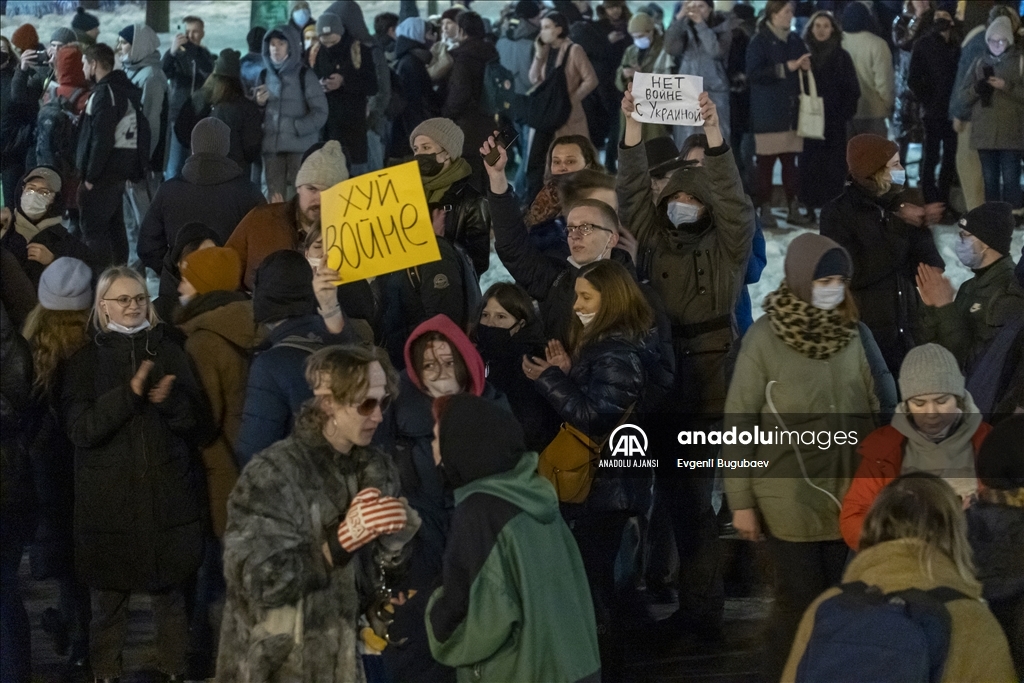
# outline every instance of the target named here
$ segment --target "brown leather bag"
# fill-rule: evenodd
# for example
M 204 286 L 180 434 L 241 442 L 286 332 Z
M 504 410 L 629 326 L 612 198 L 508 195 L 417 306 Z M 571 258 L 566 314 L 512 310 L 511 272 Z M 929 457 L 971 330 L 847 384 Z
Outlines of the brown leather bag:
M 608 437 L 598 443 L 568 423 L 563 423 L 559 432 L 539 456 L 538 473 L 553 483 L 560 502 L 575 503 L 583 503 L 589 495 L 596 471 L 597 462 Z M 616 427 L 626 422 L 632 413 L 633 406 L 629 407 Z

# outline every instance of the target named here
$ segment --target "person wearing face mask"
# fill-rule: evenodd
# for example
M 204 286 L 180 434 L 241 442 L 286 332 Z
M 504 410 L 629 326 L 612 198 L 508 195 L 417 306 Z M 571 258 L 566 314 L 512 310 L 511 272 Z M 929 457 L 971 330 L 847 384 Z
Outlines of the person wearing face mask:
M 901 367 L 899 384 L 902 401 L 898 404 L 891 424 L 879 428 L 864 439 L 858 449 L 862 459 L 855 476 L 843 500 L 840 523 L 844 539 L 851 549 L 858 550 L 863 520 L 880 491 L 897 476 L 911 472 L 927 472 L 943 478 L 963 500 L 976 496 L 978 487 L 975 472 L 975 456 L 992 427 L 983 420 L 969 392 L 954 356 L 945 347 L 932 343 L 916 347 L 907 354 Z
M 522 370 L 563 421 L 600 444 L 629 412 L 642 415 L 671 384 L 671 375 L 661 373 L 653 311 L 630 272 L 620 264 L 606 260 L 588 264 L 578 271 L 568 345 L 551 340 L 543 357 L 523 357 Z M 640 494 L 632 485 L 642 480 L 650 492 L 650 472 L 637 481 L 599 470 L 584 503 L 563 503 L 560 509 L 580 547 L 595 607 L 604 676 L 613 680 L 623 664 L 619 631 L 625 606 L 615 591 L 614 566 L 626 522 L 631 515 L 646 514 L 651 497 Z
M 665 33 L 664 44 L 666 54 L 679 60 L 679 68 L 673 73 L 702 75 L 704 82 L 704 88 L 716 105 L 724 139 L 729 140 L 730 104 L 730 81 L 726 73 L 726 62 L 730 53 L 733 28 L 738 24 L 727 13 L 715 11 L 713 0 L 685 0 Z M 689 135 L 703 132 L 700 127 L 684 126 L 672 126 L 675 143 L 679 146 Z
M 17 256 L 25 273 L 34 285 L 38 285 L 42 273 L 46 267 L 56 259 L 65 256 L 82 260 L 94 268 L 100 265 L 90 249 L 76 236 L 71 234 L 61 222 L 65 209 L 63 181 L 54 168 L 41 166 L 28 172 L 18 186 L 20 201 L 13 213 L 12 220 L 0 230 L 0 244 Z
M 379 278 L 373 277 L 362 280 L 344 283 L 337 287 L 339 305 L 345 311 L 350 323 L 364 343 L 377 343 L 382 345 L 385 338 L 385 331 L 383 325 L 383 298 Z M 322 233 L 317 230 L 307 233 L 304 243 L 304 254 L 314 274 L 325 262 Z
M 539 401 L 532 381 L 522 371 L 523 356 L 543 357 L 547 343 L 542 323 L 534 308 L 533 302 L 526 290 L 514 283 L 502 282 L 491 286 L 484 294 L 477 321 L 470 334 L 484 362 L 488 381 L 507 396 L 513 413 L 520 424 L 524 426 L 526 443 L 529 450 L 541 452 L 556 435 L 560 424 L 558 416 L 546 402 Z
M 295 179 L 296 194 L 291 200 L 256 206 L 245 215 L 231 233 L 225 245 L 236 250 L 242 259 L 244 285 L 249 291 L 253 289 L 256 270 L 269 254 L 282 249 L 300 249 L 307 233 L 320 231 L 320 193 L 349 178 L 344 155 L 337 140 L 316 144 L 306 153 Z
M 916 280 L 924 306 L 921 311 L 922 340 L 940 343 L 953 353 L 961 367 L 970 375 L 972 367 L 1003 326 L 1018 321 L 1024 314 L 1024 291 L 1014 277 L 1010 245 L 1014 227 L 1014 220 L 1010 205 L 1004 202 L 987 202 L 969 213 L 959 222 L 959 233 L 954 248 L 958 258 L 974 274 L 956 290 L 939 269 L 922 264 L 918 268 Z
M 862 343 L 867 329 L 858 325 L 857 306 L 846 290 L 853 266 L 848 253 L 836 242 L 810 232 L 792 240 L 785 255 L 784 282 L 764 300 L 765 315 L 756 320 L 742 340 L 725 405 L 725 428 L 753 432 L 755 428 L 801 430 L 851 430 L 866 435 L 876 427 L 873 416 L 880 406 L 873 388 L 871 369 Z M 730 474 L 723 479 L 734 526 L 744 540 L 759 541 L 767 536 L 767 550 L 775 566 L 775 600 L 768 624 L 762 672 L 766 681 L 778 679 L 803 612 L 817 595 L 840 580 L 848 553 L 839 526 L 839 511 L 856 465 L 855 445 L 835 441 L 826 448 L 808 448 L 786 442 L 723 445 L 721 454 L 728 459 L 759 459 L 771 461 L 768 469 Z
M 309 4 L 306 0 L 293 0 L 289 2 L 288 13 L 289 18 L 288 25 L 296 30 L 301 36 L 308 25 L 315 25 L 315 21 L 313 20 Z
M 961 95 L 965 105 L 971 108 L 971 147 L 979 152 L 985 189 L 984 196 L 986 201 L 1002 201 L 1010 203 L 1014 210 L 1024 209 L 1024 195 L 1021 188 L 1020 176 L 1021 162 L 1024 155 L 1024 91 L 1024 55 L 1015 43 L 1015 36 L 1010 20 L 1006 17 L 997 17 L 984 33 L 988 50 L 975 61 Z
M 672 60 L 668 53 L 662 49 L 665 38 L 661 31 L 656 31 L 653 19 L 646 12 L 638 12 L 629 21 L 628 29 L 633 43 L 626 48 L 616 74 L 616 86 L 620 92 L 630 87 L 635 72 L 661 74 L 672 74 Z M 669 127 L 661 124 L 645 123 L 642 126 L 642 137 L 645 142 L 659 137 L 672 135 Z M 624 125 L 621 111 L 615 114 L 620 117 L 620 131 Z
M 323 136 L 328 140 L 337 140 L 341 143 L 352 176 L 360 175 L 368 171 L 366 164 L 368 157 L 366 118 L 367 99 L 378 92 L 373 53 L 371 48 L 355 39 L 351 33 L 345 30 L 340 17 L 329 13 L 323 13 L 316 24 L 321 46 L 317 51 L 313 68 L 326 95 L 328 114 Z
M 184 676 L 187 637 L 184 584 L 200 566 L 202 554 L 202 476 L 194 465 L 196 449 L 206 437 L 202 394 L 185 353 L 158 318 L 150 302 L 144 279 L 135 271 L 122 266 L 109 268 L 99 277 L 91 319 L 94 339 L 68 360 L 62 385 L 60 413 L 69 438 L 76 448 L 74 528 L 76 572 L 80 580 L 92 590 L 93 620 L 89 659 L 93 674 L 98 680 L 122 677 L 122 651 L 128 628 L 128 606 L 131 592 L 151 593 L 157 626 L 158 669 L 166 676 Z
M 427 202 L 443 207 L 430 216 L 438 225 L 434 232 L 466 250 L 477 275 L 481 275 L 489 268 L 491 216 L 470 164 L 464 156 L 465 136 L 461 128 L 449 118 L 432 118 L 420 123 L 409 136 L 409 143 L 418 164 Z
M 301 34 L 288 24 L 266 33 L 263 50 L 265 69 L 256 90 L 255 102 L 264 109 L 263 160 L 268 198 L 273 204 L 291 198 L 293 184 L 300 165 L 303 152 L 319 141 L 321 130 L 328 119 L 328 105 L 324 90 L 314 71 L 301 63 Z
M 423 618 L 426 601 L 441 572 L 451 514 L 451 493 L 433 459 L 431 442 L 434 423 L 431 407 L 435 398 L 460 394 L 472 394 L 509 410 L 506 398 L 487 381 L 484 362 L 464 332 L 445 315 L 437 315 L 417 326 L 404 343 L 405 370 L 400 375 L 396 400 L 374 438 L 374 443 L 391 455 L 398 470 L 402 490 L 423 522 L 412 548 L 411 572 L 396 588 L 402 591 L 416 590 L 420 595 L 397 609 L 390 633 L 394 639 L 409 637 L 410 641 L 403 648 L 388 648 L 383 655 L 393 680 L 426 681 L 454 681 L 453 671 L 430 658 Z
M 158 295 L 153 305 L 161 319 L 173 320 L 177 312 L 182 306 L 178 289 L 181 281 L 180 268 L 186 256 L 197 250 L 223 246 L 223 242 L 217 233 L 201 222 L 186 223 L 178 232 L 174 244 L 163 260 L 160 276 Z
M 938 221 L 944 209 L 942 204 L 933 204 L 921 208 L 907 201 L 903 193 L 906 174 L 899 161 L 899 152 L 897 144 L 874 134 L 857 135 L 848 142 L 846 155 L 849 178 L 843 193 L 823 206 L 820 219 L 820 234 L 836 241 L 846 249 L 852 259 L 853 273 L 848 291 L 855 297 L 862 320 L 871 331 L 892 374 L 896 376 L 906 353 L 921 341 L 918 336 L 918 309 L 920 300 L 913 279 L 920 262 L 939 269 L 946 267 L 928 227 Z
M 416 537 L 421 521 L 400 493 L 399 477 L 389 455 L 370 443 L 398 388 L 395 373 L 380 350 L 353 345 L 324 347 L 298 369 L 311 399 L 303 405 L 290 435 L 261 452 L 243 472 L 229 499 L 224 558 L 227 591 L 215 680 L 225 683 L 251 681 L 254 673 L 264 679 L 308 683 L 366 680 L 359 652 L 369 639 L 361 637 L 359 621 L 363 612 L 382 610 L 381 592 L 395 585 L 391 577 L 402 574 L 411 552 L 407 545 Z M 388 635 L 386 628 L 375 633 L 374 642 Z

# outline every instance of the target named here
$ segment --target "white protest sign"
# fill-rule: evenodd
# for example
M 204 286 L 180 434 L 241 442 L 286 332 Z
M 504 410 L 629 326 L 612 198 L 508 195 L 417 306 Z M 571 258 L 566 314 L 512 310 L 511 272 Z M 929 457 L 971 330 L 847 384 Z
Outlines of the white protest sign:
M 638 122 L 671 125 L 703 126 L 698 99 L 703 89 L 703 78 L 699 76 L 655 74 L 636 72 L 633 78 L 632 92 L 635 104 L 635 110 L 631 117 Z

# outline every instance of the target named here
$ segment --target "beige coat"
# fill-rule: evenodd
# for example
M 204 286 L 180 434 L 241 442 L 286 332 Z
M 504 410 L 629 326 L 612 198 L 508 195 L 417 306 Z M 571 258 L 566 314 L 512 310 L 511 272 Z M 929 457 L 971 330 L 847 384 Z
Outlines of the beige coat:
M 951 559 L 940 552 L 934 552 L 931 576 L 922 567 L 919 556 L 924 542 L 916 539 L 903 539 L 881 543 L 858 554 L 848 567 L 843 578 L 844 583 L 859 581 L 881 588 L 885 593 L 912 588 L 927 590 L 942 586 L 953 588 L 971 597 L 946 603 L 951 619 L 950 643 L 941 681 L 945 683 L 995 683 L 1016 681 L 1007 640 L 999 624 L 982 599 L 980 585 L 969 583 L 959 575 Z M 839 594 L 840 588 L 831 588 L 818 597 L 806 611 L 800 624 L 781 681 L 795 681 L 798 665 L 805 651 L 812 632 L 817 608 L 825 600 Z
M 580 135 L 589 139 L 588 123 L 582 104 L 585 97 L 597 87 L 598 79 L 591 63 L 584 50 L 567 39 L 560 50 L 556 65 L 560 65 L 565 61 L 565 75 L 572 106 L 572 111 L 566 123 L 554 133 L 556 138 L 567 135 Z M 536 53 L 530 71 L 530 80 L 535 85 L 542 82 L 546 74 L 546 62 L 549 48 Z
M 895 99 L 895 78 L 891 52 L 885 40 L 867 31 L 854 33 L 844 33 L 842 39 L 842 48 L 850 54 L 854 64 L 861 93 L 854 119 L 880 119 L 892 116 Z

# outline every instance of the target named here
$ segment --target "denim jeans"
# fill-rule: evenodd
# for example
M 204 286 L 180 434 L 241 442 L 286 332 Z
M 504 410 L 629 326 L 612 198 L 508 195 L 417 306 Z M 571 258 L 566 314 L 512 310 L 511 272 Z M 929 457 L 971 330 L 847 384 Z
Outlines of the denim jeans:
M 985 201 L 1004 201 L 1010 203 L 1014 209 L 1022 208 L 1021 170 L 1022 152 L 1018 150 L 978 150 L 981 162 L 984 185 Z
M 164 180 L 170 180 L 176 177 L 181 171 L 185 162 L 190 154 L 190 150 L 186 149 L 178 140 L 172 129 L 172 131 L 169 135 L 169 143 L 166 168 L 164 175 Z

